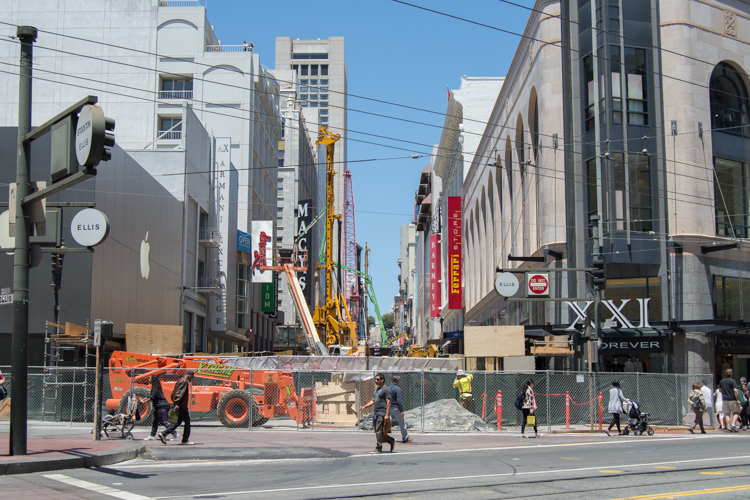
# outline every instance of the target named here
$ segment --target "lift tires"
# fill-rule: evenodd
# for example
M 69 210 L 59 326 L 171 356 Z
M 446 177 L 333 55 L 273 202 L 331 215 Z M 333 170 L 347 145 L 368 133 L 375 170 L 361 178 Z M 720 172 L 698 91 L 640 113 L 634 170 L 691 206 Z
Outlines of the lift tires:
M 151 425 L 154 417 L 154 411 L 153 404 L 149 401 L 145 403 L 138 401 L 137 404 L 142 418 L 134 424 L 140 426 Z M 128 409 L 128 401 L 131 395 L 131 391 L 127 391 L 121 398 L 118 409 L 118 412 L 122 414 L 129 414 Z M 136 397 L 145 398 L 150 398 L 150 392 L 144 388 L 136 387 L 133 391 Z
M 256 419 L 257 418 L 258 410 L 257 402 L 248 391 L 238 389 L 234 389 L 224 394 L 219 401 L 217 406 L 218 418 L 225 427 L 236 428 L 247 428 L 251 411 Z

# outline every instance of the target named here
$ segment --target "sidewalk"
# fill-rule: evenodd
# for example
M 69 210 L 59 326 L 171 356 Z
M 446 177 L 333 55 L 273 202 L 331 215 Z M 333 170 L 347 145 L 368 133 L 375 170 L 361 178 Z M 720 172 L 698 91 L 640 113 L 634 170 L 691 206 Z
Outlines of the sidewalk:
M 28 455 L 20 457 L 8 456 L 8 425 L 0 425 L 0 476 L 86 467 L 100 467 L 139 458 L 145 461 L 172 462 L 334 458 L 368 454 L 374 449 L 375 439 L 372 431 L 340 430 L 297 430 L 293 427 L 278 426 L 273 429 L 248 430 L 193 426 L 191 438 L 195 446 L 180 446 L 176 440 L 165 445 L 157 441 L 143 441 L 151 429 L 137 426 L 133 432 L 136 440 L 108 439 L 93 441 L 89 427 L 83 425 L 71 426 L 49 423 L 29 426 Z M 575 426 L 574 428 L 554 427 L 551 435 L 541 428 L 542 437 L 538 439 L 520 439 L 519 427 L 511 427 L 500 432 L 487 433 L 437 432 L 432 433 L 410 432 L 413 442 L 406 444 L 396 443 L 395 453 L 406 453 L 437 450 L 458 452 L 467 449 L 605 442 L 614 439 L 655 439 L 668 436 L 689 435 L 684 428 L 659 428 L 655 437 L 626 436 L 609 438 L 601 430 L 592 432 L 588 426 Z M 392 435 L 400 440 L 400 433 L 396 430 Z
M 9 456 L 9 436 L 7 424 L 0 427 L 0 476 L 87 467 L 99 467 L 137 458 L 147 450 L 143 441 L 111 440 L 105 438 L 101 441 L 94 441 L 92 435 L 84 428 L 62 428 L 58 429 L 47 427 L 40 429 L 30 427 L 28 431 L 27 448 L 27 456 Z

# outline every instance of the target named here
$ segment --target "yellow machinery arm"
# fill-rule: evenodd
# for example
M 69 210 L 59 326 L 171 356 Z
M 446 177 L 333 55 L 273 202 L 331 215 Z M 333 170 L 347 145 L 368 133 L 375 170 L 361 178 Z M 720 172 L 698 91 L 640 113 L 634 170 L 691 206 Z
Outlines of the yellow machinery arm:
M 325 332 L 325 342 L 326 348 L 330 345 L 356 346 L 356 323 L 346 320 L 342 317 L 337 298 L 333 288 L 334 261 L 333 256 L 333 225 L 335 220 L 341 219 L 341 215 L 336 215 L 334 211 L 334 179 L 336 173 L 334 169 L 334 156 L 335 144 L 342 136 L 332 133 L 324 125 L 320 130 L 316 145 L 323 145 L 327 147 L 326 164 L 326 224 L 325 243 L 326 257 L 325 264 L 319 267 L 325 270 L 326 296 L 325 304 L 316 307 L 313 317 L 313 321 L 319 332 Z

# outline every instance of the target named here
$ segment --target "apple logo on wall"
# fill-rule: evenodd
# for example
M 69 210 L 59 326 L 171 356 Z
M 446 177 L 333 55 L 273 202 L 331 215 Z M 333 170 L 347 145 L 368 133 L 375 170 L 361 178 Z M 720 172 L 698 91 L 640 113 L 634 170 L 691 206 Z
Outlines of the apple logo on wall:
M 149 257 L 150 249 L 150 245 L 147 241 L 149 232 L 147 231 L 144 239 L 141 243 L 140 250 L 140 264 L 141 276 L 147 280 L 149 275 L 150 270 Z

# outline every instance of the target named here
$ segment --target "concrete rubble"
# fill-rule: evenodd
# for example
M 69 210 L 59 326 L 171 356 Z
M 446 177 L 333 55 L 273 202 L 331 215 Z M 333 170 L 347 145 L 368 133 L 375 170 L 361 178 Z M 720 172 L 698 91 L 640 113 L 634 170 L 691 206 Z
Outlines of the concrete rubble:
M 485 424 L 481 418 L 465 409 L 454 399 L 443 399 L 424 405 L 424 431 L 473 431 L 486 432 L 491 430 L 491 426 Z M 422 406 L 404 413 L 407 429 L 415 428 L 419 429 L 422 425 Z M 363 430 L 373 431 L 372 413 L 363 416 L 356 425 Z M 398 428 L 397 424 L 393 421 L 393 427 Z

